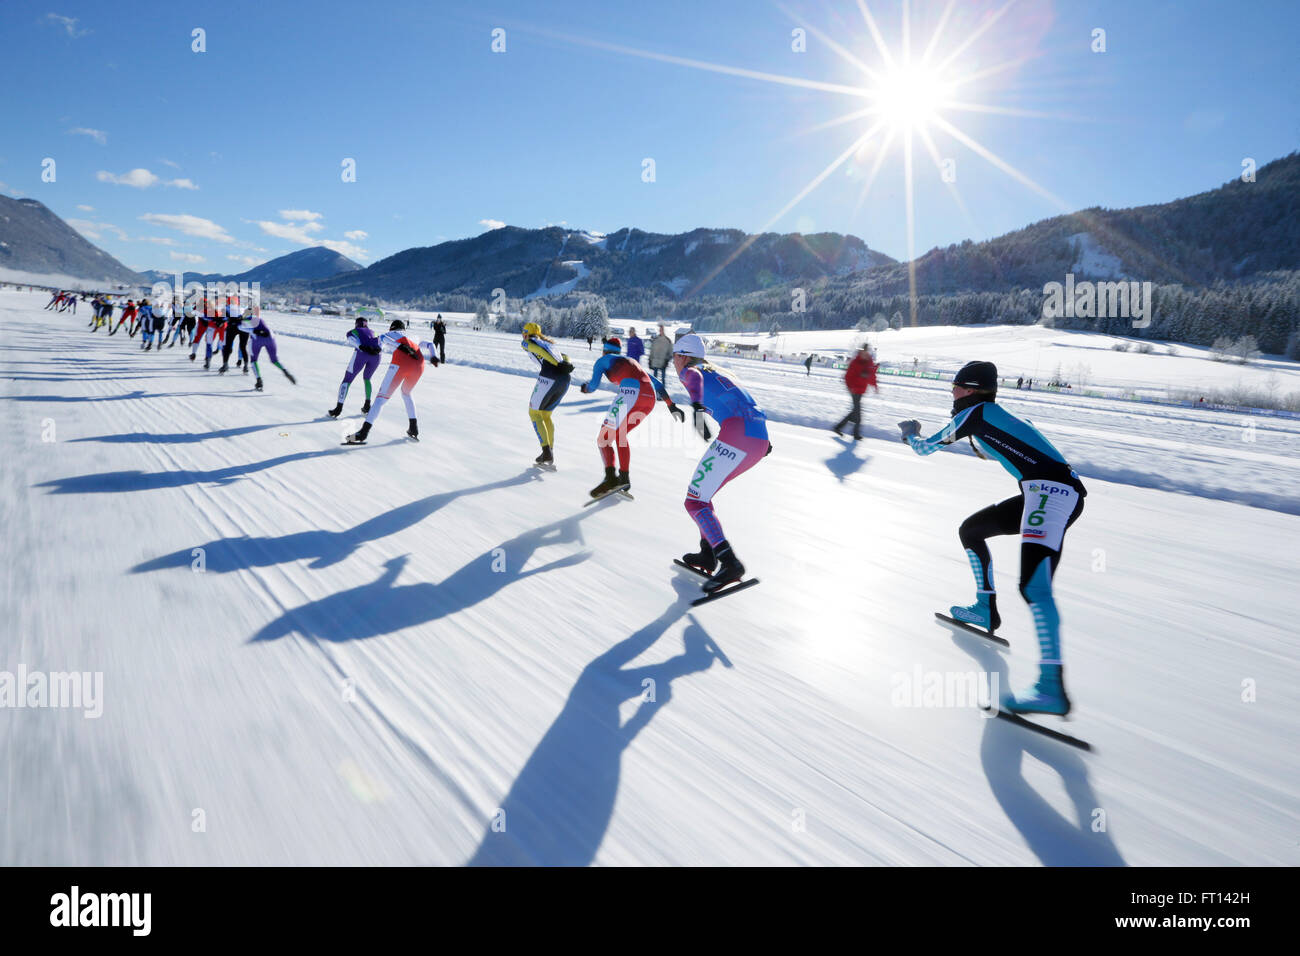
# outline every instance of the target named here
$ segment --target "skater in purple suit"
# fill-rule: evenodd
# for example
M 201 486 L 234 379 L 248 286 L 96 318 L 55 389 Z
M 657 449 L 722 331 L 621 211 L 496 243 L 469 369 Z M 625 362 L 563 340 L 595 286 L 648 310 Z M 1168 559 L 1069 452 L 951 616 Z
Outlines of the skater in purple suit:
M 275 367 L 279 368 L 292 384 L 296 384 L 296 379 L 278 360 L 276 344 L 270 329 L 258 313 L 251 319 L 252 325 L 248 327 L 249 319 L 244 319 L 244 326 L 250 334 L 252 342 L 252 352 L 251 363 L 256 379 L 253 387 L 259 391 L 263 389 L 263 382 L 260 371 L 259 358 L 263 349 L 267 351 L 271 362 Z
M 351 383 L 358 373 L 362 374 L 366 397 L 361 410 L 363 414 L 368 413 L 371 407 L 371 379 L 379 364 L 383 350 L 379 338 L 369 329 L 365 318 L 359 316 L 355 321 L 355 327 L 347 333 L 346 339 L 354 348 L 339 389 L 336 406 L 327 412 L 328 416 L 337 418 L 343 412 L 343 405 Z

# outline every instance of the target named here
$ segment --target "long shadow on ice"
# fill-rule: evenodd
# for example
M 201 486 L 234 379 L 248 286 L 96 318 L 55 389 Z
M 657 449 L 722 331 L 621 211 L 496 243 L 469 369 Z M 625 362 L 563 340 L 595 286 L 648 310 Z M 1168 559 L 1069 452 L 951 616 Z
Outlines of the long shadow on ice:
M 1127 866 L 1107 831 L 1093 832 L 1093 810 L 1104 807 L 1088 780 L 1088 767 L 1083 757 L 1069 746 L 991 717 L 986 718 L 980 752 L 982 766 L 996 800 L 1039 860 L 1046 866 Z M 1044 763 L 1058 773 L 1073 806 L 1073 820 L 1060 814 L 1025 780 L 1022 767 L 1026 754 Z M 1008 668 L 1004 656 L 977 637 L 954 632 L 954 644 L 974 657 L 996 688 L 1008 688 Z
M 158 434 L 138 432 L 86 437 L 70 440 L 74 442 L 125 443 L 193 443 L 208 440 L 235 437 L 271 428 L 287 428 L 317 423 L 319 418 L 295 423 L 274 423 L 243 426 L 205 432 L 187 433 L 166 433 Z
M 584 544 L 579 523 L 592 512 L 588 511 L 524 533 L 483 553 L 436 585 L 427 582 L 394 586 L 407 561 L 406 555 L 385 562 L 385 573 L 373 582 L 328 596 L 283 614 L 250 638 L 250 643 L 277 639 L 296 633 L 315 639 L 339 642 L 383 636 L 395 631 L 436 621 L 475 605 L 522 579 L 586 561 L 592 552 L 584 549 L 524 571 L 524 566 L 537 549 L 560 544 Z
M 205 471 L 179 470 L 160 472 L 122 471 L 75 476 L 47 481 L 34 486 L 51 488 L 51 494 L 111 493 L 154 490 L 206 483 L 225 485 L 254 472 L 262 471 L 295 461 L 309 460 L 341 453 L 342 447 L 295 453 L 255 463 L 243 464 Z
M 534 750 L 500 806 L 504 830 L 489 825 L 469 866 L 513 866 L 518 865 L 585 866 L 593 860 L 608 827 L 617 795 L 623 752 L 659 711 L 671 701 L 673 680 L 708 669 L 716 658 L 725 661 L 702 626 L 692 618 L 683 635 L 684 652 L 659 664 L 637 667 L 626 666 L 655 643 L 689 609 L 688 600 L 699 595 L 696 583 L 679 577 L 673 581 L 678 597 L 660 616 L 589 663 L 578 678 L 562 710 Z M 625 724 L 620 720 L 620 705 L 639 697 L 644 699 Z M 651 686 L 655 700 L 645 700 Z
M 81 402 L 96 402 L 130 400 L 136 399 L 202 397 L 207 399 L 218 398 L 224 399 L 254 397 L 255 393 L 232 392 L 216 394 L 212 392 L 172 392 L 168 393 L 146 392 L 142 390 L 136 390 L 125 394 L 103 396 L 99 395 L 77 396 L 39 395 L 7 396 L 7 400 L 25 402 L 60 402 L 64 403 Z
M 348 558 L 364 543 L 389 536 L 417 523 L 458 498 L 540 480 L 539 472 L 529 469 L 516 477 L 473 487 L 428 496 L 390 510 L 342 531 L 314 530 L 293 533 L 278 537 L 244 536 L 222 538 L 202 545 L 206 572 L 224 573 L 256 567 L 264 567 L 308 559 L 312 569 L 328 567 Z M 131 569 L 133 574 L 172 568 L 189 568 L 193 561 L 192 549 L 188 548 L 144 562 Z
M 859 470 L 869 461 L 871 456 L 865 454 L 858 456 L 858 450 L 859 442 L 849 439 L 836 438 L 836 443 L 842 446 L 840 451 L 825 462 L 831 472 L 841 483 Z

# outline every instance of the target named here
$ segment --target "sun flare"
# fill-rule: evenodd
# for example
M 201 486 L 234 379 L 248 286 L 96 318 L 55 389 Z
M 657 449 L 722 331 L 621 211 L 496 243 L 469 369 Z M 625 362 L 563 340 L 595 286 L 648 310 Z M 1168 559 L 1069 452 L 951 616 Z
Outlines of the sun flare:
M 874 100 L 879 116 L 887 121 L 892 129 L 900 131 L 910 128 L 923 129 L 938 116 L 948 97 L 949 88 L 933 70 L 919 65 L 897 67 L 884 74 L 878 84 L 868 90 L 868 95 Z

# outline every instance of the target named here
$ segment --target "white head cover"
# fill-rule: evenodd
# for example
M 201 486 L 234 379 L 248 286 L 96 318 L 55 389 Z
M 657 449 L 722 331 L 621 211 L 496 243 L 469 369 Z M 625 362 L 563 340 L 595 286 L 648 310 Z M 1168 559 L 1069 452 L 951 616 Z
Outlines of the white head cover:
M 698 334 L 689 333 L 682 336 L 675 344 L 674 353 L 691 357 L 703 358 L 707 356 L 704 343 Z

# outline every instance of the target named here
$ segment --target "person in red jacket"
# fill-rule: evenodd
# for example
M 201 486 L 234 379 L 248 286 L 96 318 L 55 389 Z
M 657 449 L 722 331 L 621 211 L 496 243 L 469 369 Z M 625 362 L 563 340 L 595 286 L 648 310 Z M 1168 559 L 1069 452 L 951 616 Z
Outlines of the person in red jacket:
M 832 429 L 837 436 L 842 435 L 843 428 L 849 423 L 853 423 L 853 438 L 859 441 L 862 437 L 860 433 L 861 399 L 869 386 L 878 392 L 876 377 L 876 366 L 868 347 L 864 345 L 849 364 L 845 377 L 846 386 L 849 390 L 852 403 L 851 411 Z

